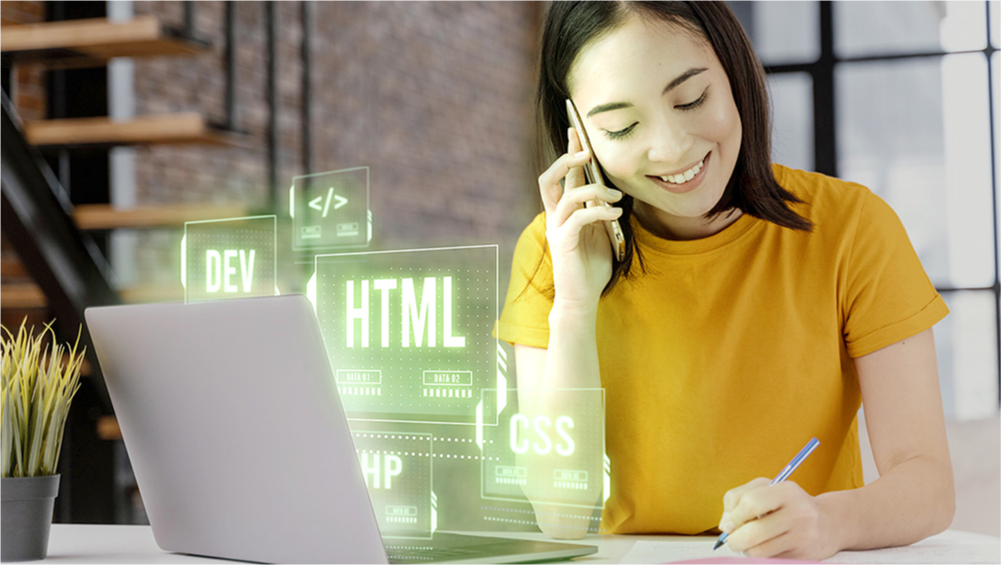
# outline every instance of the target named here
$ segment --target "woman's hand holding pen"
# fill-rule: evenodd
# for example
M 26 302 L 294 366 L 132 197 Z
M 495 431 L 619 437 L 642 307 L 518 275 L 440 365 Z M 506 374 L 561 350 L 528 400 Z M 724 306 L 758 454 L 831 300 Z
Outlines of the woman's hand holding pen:
M 539 178 L 540 190 L 546 213 L 547 225 L 547 239 L 553 263 L 553 272 L 556 300 L 564 304 L 581 305 L 596 308 L 598 298 L 611 276 L 612 268 L 611 251 L 602 221 L 618 219 L 622 213 L 621 208 L 600 206 L 585 207 L 586 202 L 598 200 L 613 203 L 621 199 L 622 192 L 596 184 L 584 185 L 583 166 L 591 156 L 582 149 L 576 132 L 571 128 L 568 132 L 569 144 L 568 153 L 560 157 Z M 564 179 L 565 191 L 560 186 L 560 179 Z
M 724 513 L 719 525 L 720 530 L 730 535 L 725 542 L 731 550 L 755 558 L 778 558 L 812 560 L 818 561 L 832 556 L 840 550 L 839 541 L 835 538 L 838 530 L 818 497 L 813 497 L 791 480 L 770 486 L 770 479 L 758 478 L 725 493 L 724 499 Z

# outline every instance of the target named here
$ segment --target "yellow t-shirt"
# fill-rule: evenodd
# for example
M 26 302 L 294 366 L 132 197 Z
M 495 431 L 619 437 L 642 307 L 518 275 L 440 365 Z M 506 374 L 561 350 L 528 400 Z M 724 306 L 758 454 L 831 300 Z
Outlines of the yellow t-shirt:
M 606 451 L 611 461 L 611 495 L 602 513 L 602 528 L 609 533 L 703 533 L 718 526 L 725 492 L 756 477 L 774 477 L 813 436 L 822 444 L 790 478 L 812 495 L 863 486 L 856 417 L 861 399 L 853 359 L 927 330 L 949 312 L 927 277 L 898 217 L 884 201 L 865 187 L 826 176 L 773 165 L 778 183 L 805 202 L 790 207 L 815 225 L 812 232 L 792 230 L 745 214 L 718 234 L 691 242 L 660 239 L 632 222 L 647 271 L 622 281 L 599 302 L 597 336 L 601 380 L 606 392 Z M 546 348 L 552 284 L 551 260 L 545 250 L 545 220 L 541 213 L 523 233 L 516 247 L 509 290 L 496 335 L 505 341 Z

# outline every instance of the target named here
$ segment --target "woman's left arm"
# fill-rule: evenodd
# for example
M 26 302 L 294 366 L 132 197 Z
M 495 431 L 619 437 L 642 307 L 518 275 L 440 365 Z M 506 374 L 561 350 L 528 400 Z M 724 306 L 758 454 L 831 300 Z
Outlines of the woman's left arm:
M 928 330 L 855 360 L 871 446 L 880 478 L 862 489 L 824 494 L 820 497 L 844 532 L 843 549 L 864 549 L 910 544 L 947 529 L 955 514 L 955 494 L 951 461 L 946 436 L 933 332 Z
M 952 467 L 946 437 L 933 333 L 929 330 L 855 359 L 871 447 L 881 478 L 860 489 L 831 492 L 812 497 L 791 481 L 767 488 L 767 480 L 758 479 L 728 492 L 724 500 L 727 510 L 721 526 L 732 531 L 727 543 L 731 549 L 753 557 L 785 557 L 824 559 L 843 549 L 858 550 L 911 544 L 948 528 L 955 513 L 955 496 Z

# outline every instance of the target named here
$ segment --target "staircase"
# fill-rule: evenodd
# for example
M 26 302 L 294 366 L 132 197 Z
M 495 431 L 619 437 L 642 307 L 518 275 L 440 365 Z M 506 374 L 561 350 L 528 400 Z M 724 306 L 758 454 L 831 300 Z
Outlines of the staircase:
M 38 326 L 55 317 L 60 340 L 72 340 L 83 321 L 83 308 L 99 305 L 183 300 L 183 286 L 113 288 L 110 267 L 101 251 L 100 241 L 110 231 L 183 227 L 183 222 L 249 215 L 242 205 L 165 205 L 119 209 L 108 203 L 71 204 L 65 189 L 46 160 L 123 146 L 199 144 L 211 151 L 213 147 L 244 147 L 246 135 L 207 121 L 198 113 L 187 112 L 116 119 L 107 116 L 69 117 L 21 122 L 8 93 L 16 66 L 31 65 L 54 71 L 100 67 L 117 57 L 195 57 L 209 52 L 210 44 L 193 36 L 192 3 L 186 3 L 186 25 L 184 29 L 164 25 L 154 16 L 142 16 L 123 21 L 95 18 L 23 24 L 4 19 L 0 40 L 4 77 L 3 113 L 2 240 L 0 247 L 0 318 L 6 327 L 18 327 L 23 319 Z M 66 431 L 61 462 L 61 492 L 57 501 L 56 522 L 121 522 L 114 509 L 116 466 L 114 452 L 121 451 L 120 434 L 86 328 L 83 338 L 88 347 L 85 386 L 75 400 Z

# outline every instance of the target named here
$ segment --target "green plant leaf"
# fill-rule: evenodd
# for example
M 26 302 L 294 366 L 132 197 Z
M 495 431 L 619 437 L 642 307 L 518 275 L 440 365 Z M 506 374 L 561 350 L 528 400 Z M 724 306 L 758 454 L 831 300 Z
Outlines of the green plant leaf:
M 79 348 L 82 327 L 73 346 L 59 344 L 52 328 L 54 321 L 47 323 L 39 334 L 35 335 L 34 328 L 27 328 L 25 318 L 16 335 L 0 324 L 0 458 L 2 477 L 23 477 L 55 474 L 57 470 L 65 426 L 72 401 L 80 387 L 79 380 L 86 348 Z

